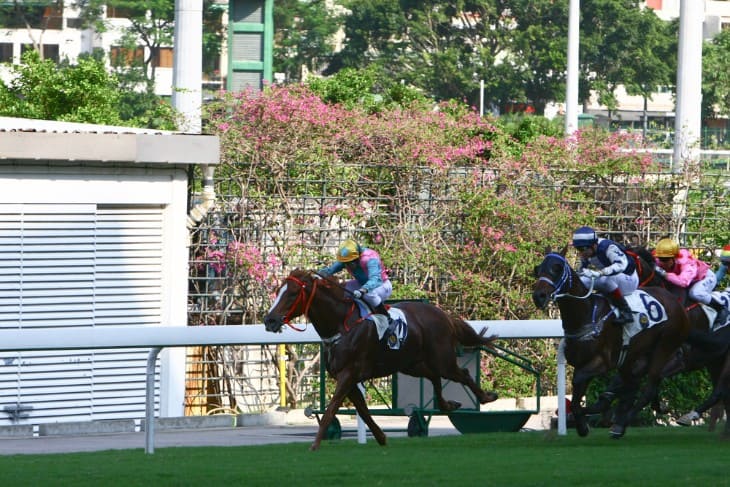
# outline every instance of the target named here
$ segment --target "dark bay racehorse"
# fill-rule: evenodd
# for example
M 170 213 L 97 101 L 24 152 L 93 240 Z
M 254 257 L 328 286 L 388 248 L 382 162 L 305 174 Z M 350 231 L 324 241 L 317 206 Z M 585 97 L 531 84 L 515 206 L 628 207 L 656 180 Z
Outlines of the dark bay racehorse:
M 586 288 L 575 271 L 565 259 L 566 247 L 559 253 L 547 252 L 541 264 L 535 268 L 536 281 L 533 288 L 533 300 L 538 309 L 543 309 L 553 300 L 559 307 L 564 334 L 566 360 L 574 369 L 572 384 L 572 399 L 571 406 L 578 434 L 583 437 L 590 433 L 586 415 L 600 411 L 593 405 L 586 407 L 582 402 L 592 378 L 617 368 L 621 386 L 618 391 L 619 402 L 614 417 L 614 422 L 610 430 L 611 437 L 620 439 L 625 433 L 625 429 L 634 416 L 656 396 L 662 377 L 663 368 L 685 339 L 689 331 L 690 324 L 684 309 L 669 292 L 661 288 L 644 289 L 664 307 L 668 319 L 641 331 L 632 338 L 623 354 L 622 326 L 617 326 L 613 322 L 615 316 L 609 303 L 604 297 Z M 645 376 L 647 380 L 641 395 L 637 400 L 640 382 Z
M 386 445 L 386 436 L 373 419 L 357 384 L 372 378 L 387 376 L 398 371 L 416 377 L 423 377 L 431 381 L 438 408 L 446 412 L 459 408 L 462 404 L 442 398 L 442 378 L 466 385 L 482 404 L 497 400 L 497 394 L 481 390 L 467 370 L 458 366 L 456 346 L 460 345 L 469 347 L 482 346 L 491 348 L 495 336 L 484 336 L 485 328 L 479 334 L 467 323 L 430 304 L 422 302 L 404 302 L 394 305 L 405 314 L 408 330 L 407 339 L 402 343 L 399 350 L 385 350 L 373 322 L 360 316 L 360 311 L 350 294 L 332 277 L 324 278 L 311 271 L 296 269 L 286 278 L 273 305 L 264 319 L 266 331 L 279 332 L 291 319 L 303 315 L 307 316 L 316 329 L 323 342 L 327 356 L 327 370 L 337 383 L 334 394 L 321 419 L 316 437 L 310 449 L 318 449 L 327 429 L 347 396 L 380 445 Z
M 668 363 L 663 373 L 664 377 L 670 377 L 680 373 L 707 368 L 714 389 L 705 400 L 691 411 L 676 420 L 680 425 L 689 425 L 719 401 L 723 402 L 726 415 L 730 419 L 730 325 L 715 331 L 711 330 L 711 324 L 705 312 L 700 304 L 689 300 L 686 289 L 673 285 L 654 272 L 655 264 L 651 251 L 644 247 L 635 247 L 631 250 L 644 261 L 649 261 L 650 265 L 644 267 L 640 273 L 640 281 L 646 285 L 665 287 L 684 306 L 691 323 L 691 329 L 686 342 L 682 346 L 679 353 Z M 726 422 L 723 434 L 730 437 L 730 422 Z M 661 408 L 656 401 L 653 406 L 658 412 Z

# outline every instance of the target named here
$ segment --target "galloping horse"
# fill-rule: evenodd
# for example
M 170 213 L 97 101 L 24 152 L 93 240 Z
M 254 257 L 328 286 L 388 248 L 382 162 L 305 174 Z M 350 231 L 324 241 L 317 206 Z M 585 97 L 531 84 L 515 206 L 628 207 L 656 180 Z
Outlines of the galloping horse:
M 669 362 L 663 373 L 664 378 L 684 372 L 707 368 L 714 389 L 707 399 L 687 413 L 677 419 L 678 424 L 689 425 L 722 399 L 727 417 L 730 418 L 730 325 L 713 331 L 707 315 L 699 303 L 689 301 L 686 288 L 678 287 L 663 279 L 654 272 L 655 264 L 651 252 L 644 247 L 634 247 L 633 251 L 644 260 L 652 264 L 648 267 L 644 267 L 639 280 L 649 286 L 662 286 L 672 293 L 685 308 L 691 323 L 691 329 L 686 342 L 674 359 Z M 724 435 L 730 435 L 730 422 L 726 422 Z M 656 403 L 654 409 L 659 410 Z
M 484 336 L 486 328 L 479 333 L 463 320 L 449 315 L 437 307 L 423 302 L 403 302 L 395 305 L 403 314 L 407 323 L 407 337 L 398 350 L 386 350 L 379 340 L 377 329 L 368 314 L 361 316 L 359 308 L 349 293 L 332 277 L 325 278 L 311 271 L 296 269 L 286 278 L 273 305 L 264 319 L 266 331 L 281 332 L 284 325 L 294 318 L 303 315 L 308 317 L 322 339 L 327 355 L 327 370 L 337 383 L 334 394 L 321 419 L 316 437 L 310 449 L 317 450 L 329 426 L 345 398 L 349 398 L 379 444 L 386 445 L 386 436 L 373 419 L 357 384 L 372 378 L 387 376 L 398 371 L 416 377 L 424 377 L 431 382 L 438 407 L 447 413 L 462 406 L 458 402 L 445 400 L 442 396 L 441 377 L 466 385 L 482 404 L 497 400 L 497 394 L 482 390 L 466 370 L 458 366 L 456 348 L 458 344 L 469 347 L 482 346 L 490 348 L 496 336 Z
M 615 313 L 606 298 L 586 288 L 575 271 L 565 259 L 566 247 L 559 253 L 547 252 L 541 264 L 535 268 L 536 281 L 533 290 L 533 300 L 538 309 L 544 309 L 550 301 L 556 301 L 560 311 L 565 341 L 565 357 L 574 370 L 572 384 L 573 389 L 571 406 L 578 434 L 583 437 L 590 433 L 586 415 L 598 411 L 594 406 L 584 407 L 582 402 L 591 380 L 595 377 L 616 368 L 621 379 L 619 402 L 610 431 L 611 438 L 621 438 L 625 433 L 626 427 L 636 414 L 655 397 L 662 378 L 662 370 L 689 333 L 690 324 L 684 309 L 669 292 L 661 288 L 646 288 L 645 300 L 647 315 L 657 323 L 644 329 L 631 338 L 628 346 L 624 348 L 623 327 L 613 324 Z M 648 383 L 637 400 L 640 381 L 645 375 Z

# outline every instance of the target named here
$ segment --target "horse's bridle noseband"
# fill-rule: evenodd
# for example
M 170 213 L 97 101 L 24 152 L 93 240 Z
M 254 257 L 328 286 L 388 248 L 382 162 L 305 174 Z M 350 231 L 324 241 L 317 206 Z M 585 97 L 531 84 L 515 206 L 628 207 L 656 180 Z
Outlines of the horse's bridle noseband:
M 295 283 L 301 287 L 294 302 L 289 310 L 283 318 L 284 323 L 297 331 L 303 331 L 304 329 L 297 328 L 290 323 L 292 316 L 300 303 L 304 306 L 301 315 L 307 315 L 315 294 L 316 288 L 318 284 L 318 280 L 314 278 L 312 288 L 309 295 L 309 300 L 306 296 L 306 292 L 307 284 L 301 280 L 293 276 L 289 276 L 284 280 L 288 282 L 290 281 Z
M 590 288 L 586 294 L 582 296 L 573 295 L 568 292 L 559 293 L 567 286 L 567 290 L 572 287 L 572 274 L 571 269 L 564 256 L 556 253 L 550 253 L 545 257 L 552 256 L 557 258 L 563 263 L 563 272 L 557 284 L 547 277 L 541 276 L 539 280 L 547 283 L 554 288 L 554 292 L 550 294 L 549 299 L 553 301 L 566 297 L 576 299 L 587 299 L 592 297 L 595 279 L 592 279 Z M 604 316 L 601 320 L 596 321 L 596 309 L 594 304 L 591 322 L 584 325 L 578 333 L 572 334 L 566 334 L 564 338 L 572 338 L 580 340 L 591 339 L 598 335 L 608 315 Z

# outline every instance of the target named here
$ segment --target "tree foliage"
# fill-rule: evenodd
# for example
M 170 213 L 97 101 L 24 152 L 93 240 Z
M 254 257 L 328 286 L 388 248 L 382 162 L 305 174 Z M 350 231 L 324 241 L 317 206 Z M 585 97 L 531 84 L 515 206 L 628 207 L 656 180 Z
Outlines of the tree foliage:
M 107 70 L 102 56 L 81 55 L 76 65 L 66 62 L 57 65 L 53 60 L 41 60 L 37 51 L 31 50 L 23 55 L 22 64 L 11 66 L 12 78 L 7 84 L 0 82 L 0 114 L 7 116 L 50 120 L 169 129 L 175 129 L 176 116 L 173 108 L 158 97 L 137 92 L 131 87 L 122 86 L 117 76 Z M 149 96 L 146 104 L 139 102 L 142 96 Z
M 57 66 L 55 62 L 50 60 L 41 60 L 37 51 L 33 50 L 25 53 L 22 58 L 23 64 L 10 66 L 14 76 L 8 84 L 0 83 L 0 110 L 3 115 L 38 119 L 110 124 L 121 124 L 121 119 L 117 110 L 120 97 L 116 77 L 108 72 L 103 62 L 91 57 L 81 57 L 77 65 L 68 64 Z
M 660 20 L 652 9 L 642 8 L 636 0 L 593 0 L 582 4 L 581 54 L 583 79 L 581 95 L 584 100 L 588 98 L 588 90 L 596 90 L 600 103 L 614 111 L 618 106 L 615 91 L 619 85 L 625 86 L 628 93 L 648 97 L 660 86 L 672 85 L 676 71 L 677 42 L 673 24 Z
M 286 79 L 290 81 L 302 81 L 302 67 L 312 72 L 318 72 L 330 62 L 332 55 L 335 50 L 335 35 L 339 28 L 340 18 L 336 11 L 329 7 L 330 2 L 323 0 L 302 1 L 298 0 L 284 0 L 274 2 L 274 40 L 275 44 L 274 53 L 274 71 L 286 73 Z
M 703 116 L 710 118 L 724 117 L 730 116 L 730 30 L 722 30 L 711 42 L 705 43 L 703 51 L 703 73 L 702 104 Z
M 343 24 L 345 39 L 343 49 L 334 55 L 325 74 L 332 74 L 344 68 L 361 68 L 376 64 L 388 78 L 416 87 L 435 100 L 464 100 L 475 107 L 480 98 L 480 81 L 484 80 L 484 99 L 487 105 L 504 108 L 514 103 L 530 105 L 541 115 L 548 102 L 564 100 L 567 42 L 568 0 L 462 0 L 450 2 L 395 0 L 343 0 L 343 5 L 349 9 Z M 587 101 L 589 90 L 595 89 L 609 107 L 615 106 L 614 90 L 618 84 L 625 84 L 629 93 L 649 95 L 657 86 L 670 85 L 676 64 L 676 33 L 639 2 L 632 0 L 590 0 L 581 4 L 581 98 Z

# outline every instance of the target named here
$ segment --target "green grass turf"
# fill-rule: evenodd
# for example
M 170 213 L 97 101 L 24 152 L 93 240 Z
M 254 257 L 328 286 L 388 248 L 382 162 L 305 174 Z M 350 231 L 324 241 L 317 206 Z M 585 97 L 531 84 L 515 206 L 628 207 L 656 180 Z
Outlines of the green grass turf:
M 571 430 L 567 436 L 557 436 L 554 431 L 476 434 L 419 438 L 391 438 L 387 447 L 380 447 L 371 439 L 363 446 L 354 439 L 325 441 L 318 452 L 310 452 L 306 443 L 235 447 L 162 448 L 147 456 L 142 449 L 65 454 L 0 456 L 0 486 L 264 486 L 434 485 L 465 486 L 601 486 L 605 485 L 642 486 L 730 486 L 730 442 L 703 427 L 681 428 L 630 428 L 622 440 L 610 440 L 606 429 L 593 430 L 587 438 L 580 438 Z

